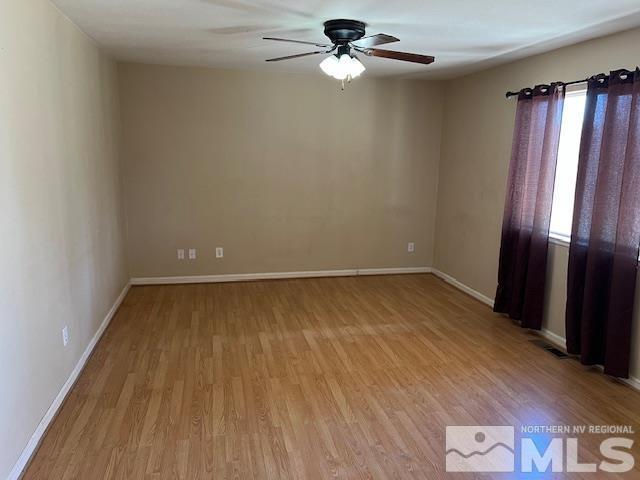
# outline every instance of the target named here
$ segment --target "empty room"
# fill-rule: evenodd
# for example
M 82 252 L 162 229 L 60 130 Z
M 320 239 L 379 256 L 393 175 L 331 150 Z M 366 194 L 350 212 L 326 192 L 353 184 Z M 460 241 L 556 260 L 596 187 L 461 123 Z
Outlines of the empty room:
M 0 440 L 0 479 L 602 479 L 640 479 L 640 45 L 639 0 L 475 0 L 326 1 L 244 0 L 0 0 Z

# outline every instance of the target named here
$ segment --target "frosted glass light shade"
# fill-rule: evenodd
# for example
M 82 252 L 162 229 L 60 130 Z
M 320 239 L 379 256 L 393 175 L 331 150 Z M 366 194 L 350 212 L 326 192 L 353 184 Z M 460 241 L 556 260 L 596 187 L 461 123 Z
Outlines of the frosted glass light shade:
M 338 64 L 338 59 L 334 55 L 330 55 L 330 56 L 326 58 L 320 63 L 320 67 L 324 73 L 330 76 L 334 76 L 334 73 Z
M 351 68 L 351 57 L 346 54 L 341 55 L 336 69 L 334 72 L 334 78 L 341 80 L 345 79 L 349 75 Z
M 365 71 L 365 67 L 357 58 L 353 57 L 352 56 L 351 63 L 351 75 L 353 78 L 357 77 Z
M 324 73 L 339 80 L 343 80 L 349 78 L 356 78 L 365 70 L 364 66 L 358 59 L 347 54 L 342 54 L 339 59 L 334 54 L 326 58 L 319 64 Z

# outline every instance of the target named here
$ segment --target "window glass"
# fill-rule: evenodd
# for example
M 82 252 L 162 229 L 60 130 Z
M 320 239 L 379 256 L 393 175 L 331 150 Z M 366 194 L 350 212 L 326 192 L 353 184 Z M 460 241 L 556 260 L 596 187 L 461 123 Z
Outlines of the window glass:
M 586 90 L 583 86 L 579 90 L 567 91 L 564 105 L 554 189 L 550 229 L 550 235 L 564 239 L 568 241 L 571 233 L 578 160 L 586 96 Z

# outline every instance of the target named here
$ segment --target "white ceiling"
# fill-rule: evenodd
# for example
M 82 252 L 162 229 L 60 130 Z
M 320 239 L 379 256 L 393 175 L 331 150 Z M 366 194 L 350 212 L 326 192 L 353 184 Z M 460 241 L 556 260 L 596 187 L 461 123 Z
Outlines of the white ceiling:
M 261 40 L 264 35 L 320 42 L 327 40 L 322 31 L 322 21 L 334 18 L 353 18 L 368 23 L 367 34 L 384 33 L 399 37 L 401 41 L 384 48 L 436 56 L 436 64 L 425 66 L 378 58 L 364 58 L 368 75 L 396 75 L 438 78 L 452 77 L 499 63 L 640 25 L 640 0 L 387 0 L 300 0 L 296 2 L 280 0 L 54 0 L 55 4 L 88 34 L 118 59 L 138 62 L 183 65 L 198 65 L 228 68 L 264 69 L 292 72 L 319 71 L 320 56 L 273 63 L 263 62 L 267 58 L 312 51 L 314 47 Z

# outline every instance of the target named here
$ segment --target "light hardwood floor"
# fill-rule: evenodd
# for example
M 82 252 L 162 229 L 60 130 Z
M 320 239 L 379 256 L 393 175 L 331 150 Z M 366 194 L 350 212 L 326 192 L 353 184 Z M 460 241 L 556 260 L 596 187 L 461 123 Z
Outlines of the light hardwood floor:
M 376 478 L 489 478 L 444 473 L 446 425 L 488 425 L 623 424 L 640 431 L 640 393 L 570 359 L 560 360 L 531 343 L 535 336 L 431 275 L 415 275 L 287 280 L 239 283 L 133 287 L 59 413 L 25 475 L 25 479 L 172 478 L 262 478 L 277 479 Z M 580 459 L 586 461 L 597 459 L 600 436 L 580 436 Z M 586 474 L 584 478 L 617 478 L 613 475 Z M 636 469 L 622 478 L 640 478 Z M 634 456 L 640 461 L 638 446 L 634 445 Z

